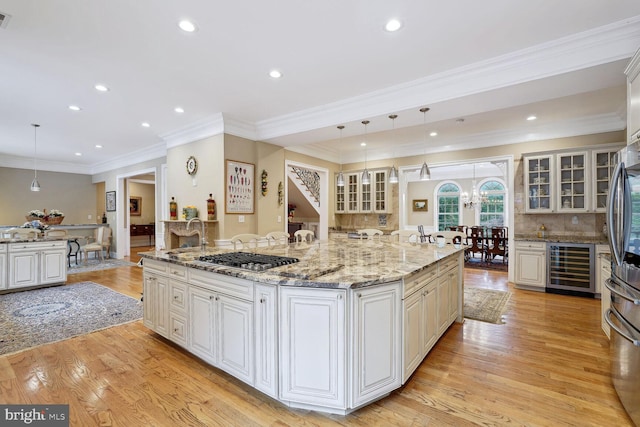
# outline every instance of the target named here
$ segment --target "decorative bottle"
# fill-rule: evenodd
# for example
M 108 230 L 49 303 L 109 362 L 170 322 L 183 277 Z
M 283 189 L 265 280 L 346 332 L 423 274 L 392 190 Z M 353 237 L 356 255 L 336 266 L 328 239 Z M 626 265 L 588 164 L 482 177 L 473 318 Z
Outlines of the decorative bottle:
M 546 236 L 546 228 L 543 223 L 539 228 L 538 233 L 538 237 L 541 238 L 545 238 Z
M 103 212 L 102 219 L 102 223 L 105 224 L 107 223 L 107 217 L 105 212 Z
M 212 196 L 211 192 L 209 195 L 209 199 L 207 199 L 207 219 L 211 221 L 211 220 L 215 220 L 215 216 L 216 212 L 215 213 L 216 207 L 216 203 Z
M 170 220 L 177 220 L 177 204 L 174 197 L 171 197 L 170 206 Z

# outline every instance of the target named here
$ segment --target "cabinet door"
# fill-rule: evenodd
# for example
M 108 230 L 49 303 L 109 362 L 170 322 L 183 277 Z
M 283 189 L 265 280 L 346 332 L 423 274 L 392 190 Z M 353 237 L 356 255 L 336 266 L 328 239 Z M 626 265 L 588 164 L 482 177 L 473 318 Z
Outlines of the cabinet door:
M 165 337 L 168 337 L 168 312 L 169 308 L 167 296 L 168 294 L 168 278 L 152 274 L 145 274 L 144 278 L 143 293 L 143 322 L 145 326 Z
M 24 287 L 34 286 L 38 284 L 39 271 L 38 254 L 37 252 L 16 252 L 14 253 L 9 253 L 9 289 Z
M 423 297 L 423 287 L 408 297 L 403 302 L 403 382 L 405 382 L 420 364 L 424 356 L 424 328 L 426 324 L 424 320 L 424 315 L 425 311 L 423 307 L 424 302 Z
M 613 158 L 617 150 L 594 150 L 592 153 L 592 183 L 591 187 L 592 203 L 593 210 L 597 212 L 605 212 L 609 189 L 609 181 L 613 172 L 614 165 Z
M 373 211 L 376 213 L 385 213 L 389 212 L 388 193 L 387 177 L 387 173 L 386 169 L 381 171 L 372 171 Z
M 542 156 L 532 156 L 524 157 L 524 172 L 525 170 L 524 182 L 525 190 L 527 194 L 526 198 L 525 213 L 549 213 L 554 211 L 554 200 L 552 196 L 554 175 L 553 166 L 553 155 L 544 155 Z
M 2 290 L 6 289 L 8 284 L 7 276 L 7 254 L 5 253 L 0 253 L 0 290 Z
M 458 315 L 458 306 L 459 290 L 458 283 L 459 279 L 458 268 L 454 267 L 445 273 L 445 278 L 448 282 L 449 286 L 449 301 L 448 305 L 449 311 L 449 324 L 453 323 Z
M 631 60 L 626 71 L 627 75 L 627 141 L 632 142 L 632 136 L 640 130 L 640 78 L 637 76 L 640 75 L 640 54 L 636 53 Z
M 312 404 L 341 409 L 346 409 L 346 377 L 345 291 L 341 290 L 281 287 L 279 296 L 281 341 L 280 342 L 280 399 L 301 404 Z
M 545 289 L 546 285 L 546 249 L 543 243 L 532 242 L 534 243 L 524 243 L 516 244 L 516 248 L 515 265 L 516 269 L 515 276 L 515 284 Z
M 352 384 L 351 409 L 389 393 L 401 385 L 400 362 L 401 328 L 401 305 L 400 284 L 395 284 L 358 290 L 354 290 L 352 301 L 353 337 Z
M 450 310 L 449 306 L 450 296 L 450 283 L 447 275 L 439 275 L 438 282 L 438 294 L 437 298 L 439 303 L 438 308 L 438 335 L 440 336 L 446 330 L 449 325 L 449 314 Z
M 337 174 L 336 176 L 335 195 L 336 199 L 335 204 L 335 213 L 344 213 L 345 211 L 345 187 L 346 183 L 342 186 L 338 186 L 337 183 Z
M 367 213 L 368 212 L 372 212 L 373 208 L 372 200 L 373 200 L 372 194 L 373 182 L 373 178 L 370 176 L 374 174 L 369 170 L 370 178 L 370 184 L 362 184 L 359 186 L 360 196 L 360 205 L 359 212 Z
M 218 356 L 218 364 L 220 368 L 242 380 L 250 385 L 254 385 L 253 376 L 254 349 L 253 342 L 253 306 L 251 302 L 240 300 L 221 294 L 217 300 L 218 322 L 217 338 L 219 351 Z
M 188 327 L 190 351 L 213 365 L 217 365 L 215 328 L 216 318 L 216 295 L 209 291 L 192 286 L 190 286 L 188 291 L 189 299 L 189 322 Z
M 424 313 L 424 333 L 423 344 L 424 342 L 423 354 L 426 355 L 435 344 L 439 336 L 438 331 L 438 315 L 437 280 L 433 280 L 422 290 L 422 294 Z
M 187 322 L 186 318 L 182 315 L 171 311 L 169 313 L 169 324 L 168 337 L 170 340 L 183 347 L 186 348 L 188 347 L 187 342 L 188 337 L 187 333 L 188 329 Z
M 40 284 L 62 283 L 66 281 L 67 272 L 66 265 L 67 267 L 66 250 L 45 250 L 40 253 Z
M 346 206 L 345 213 L 355 213 L 359 212 L 360 198 L 359 179 L 359 175 L 356 173 L 349 173 L 351 174 L 346 174 L 345 178 L 346 182 L 345 186 Z
M 255 357 L 256 361 L 255 366 L 255 387 L 259 390 L 277 399 L 278 388 L 277 339 L 277 290 L 275 286 L 256 284 L 255 289 L 254 309 L 255 327 Z
M 589 191 L 590 187 L 589 160 L 586 152 L 569 153 L 558 154 L 556 161 L 556 171 L 558 178 L 556 204 L 558 212 L 588 212 L 590 205 Z

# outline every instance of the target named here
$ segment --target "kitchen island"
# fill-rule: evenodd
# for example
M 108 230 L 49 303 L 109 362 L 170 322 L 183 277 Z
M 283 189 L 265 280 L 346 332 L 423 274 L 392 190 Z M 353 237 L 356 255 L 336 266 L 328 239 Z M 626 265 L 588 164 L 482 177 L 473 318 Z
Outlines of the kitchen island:
M 417 244 L 351 240 L 347 241 L 317 241 L 310 244 L 295 244 L 258 248 L 251 253 L 298 259 L 297 262 L 259 271 L 208 263 L 197 258 L 233 252 L 223 249 L 155 251 L 142 253 L 144 270 L 144 325 L 197 356 L 289 406 L 345 414 L 383 397 L 399 387 L 407 380 L 439 338 L 454 321 L 463 322 L 463 248 L 449 245 L 440 248 L 433 244 Z
M 49 286 L 66 282 L 67 276 L 67 240 L 60 238 L 43 238 L 36 239 L 16 238 L 0 238 L 0 294 L 9 292 L 20 291 L 43 286 Z

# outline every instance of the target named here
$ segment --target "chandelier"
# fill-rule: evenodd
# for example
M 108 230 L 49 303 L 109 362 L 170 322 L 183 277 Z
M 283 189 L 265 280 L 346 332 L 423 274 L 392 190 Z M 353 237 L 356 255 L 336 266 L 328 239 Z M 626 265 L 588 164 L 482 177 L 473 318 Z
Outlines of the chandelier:
M 488 202 L 488 197 L 486 192 L 478 192 L 476 188 L 475 169 L 475 163 L 473 169 L 472 192 L 470 197 L 468 192 L 463 192 L 461 195 L 462 202 L 464 207 L 468 209 L 476 209 L 481 208 L 481 205 Z

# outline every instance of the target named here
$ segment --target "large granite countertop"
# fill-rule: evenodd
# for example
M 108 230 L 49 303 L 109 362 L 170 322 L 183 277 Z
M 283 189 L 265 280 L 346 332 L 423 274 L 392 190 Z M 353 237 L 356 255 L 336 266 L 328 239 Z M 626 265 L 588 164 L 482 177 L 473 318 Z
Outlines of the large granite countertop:
M 16 243 L 37 242 L 41 242 L 67 240 L 67 238 L 61 237 L 40 237 L 38 238 L 33 238 L 29 239 L 25 238 L 0 238 L 0 244 L 3 243 Z
M 585 236 L 573 235 L 569 236 L 565 235 L 549 235 L 543 238 L 538 237 L 537 234 L 515 234 L 514 239 L 516 241 L 535 241 L 557 243 L 583 243 L 587 244 L 591 243 L 596 244 L 608 244 L 608 240 L 604 235 L 596 236 Z
M 382 242 L 367 240 L 347 239 L 338 241 L 317 241 L 310 244 L 301 243 L 259 248 L 250 252 L 298 258 L 298 263 L 277 267 L 261 272 L 257 272 L 199 261 L 198 257 L 204 254 L 209 255 L 235 251 L 230 249 L 207 248 L 205 253 L 193 248 L 186 250 L 153 251 L 139 253 L 142 257 L 167 262 L 216 273 L 265 283 L 289 286 L 335 288 L 358 288 L 395 281 L 417 273 L 440 260 L 464 250 L 464 246 L 457 248 L 450 244 L 440 248 L 434 244 L 419 244 Z

